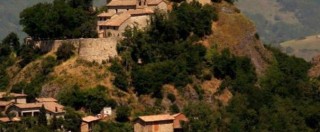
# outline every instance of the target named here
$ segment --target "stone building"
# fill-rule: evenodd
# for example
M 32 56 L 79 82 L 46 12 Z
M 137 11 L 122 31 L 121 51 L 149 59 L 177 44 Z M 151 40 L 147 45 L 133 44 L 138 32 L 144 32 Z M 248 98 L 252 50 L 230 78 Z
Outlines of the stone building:
M 134 125 L 134 132 L 173 132 L 174 130 L 173 125 L 174 117 L 168 114 L 164 114 L 162 115 L 157 115 L 141 116 L 136 119 Z
M 183 114 L 182 113 L 179 113 L 171 115 L 167 114 L 157 115 L 141 116 L 136 119 L 134 125 L 134 132 L 181 132 L 183 131 L 181 122 L 187 122 L 189 121 L 187 117 Z
M 11 101 L 0 101 L 0 110 L 1 114 L 3 114 L 4 115 L 6 110 L 10 107 L 9 106 L 13 104 L 13 102 Z
M 38 116 L 40 112 L 40 108 L 43 106 L 44 106 L 46 111 L 46 115 L 47 119 L 51 119 L 55 116 L 57 118 L 64 118 L 65 111 L 63 106 L 55 102 L 44 102 L 40 103 L 36 102 L 36 103 L 16 104 L 11 105 L 9 108 L 8 108 L 6 113 L 13 113 L 18 117 L 34 116 Z
M 174 132 L 183 132 L 183 124 L 180 123 L 183 122 L 187 122 L 189 121 L 187 117 L 183 114 L 182 113 L 178 113 L 176 114 L 171 115 L 175 118 L 174 119 L 173 124 Z
M 36 98 L 36 102 L 40 103 L 49 102 L 57 102 L 57 100 L 53 98 Z
M 83 132 L 90 132 L 94 131 L 92 129 L 96 123 L 100 120 L 100 118 L 93 116 L 85 116 L 87 117 L 83 117 L 82 120 L 80 131 Z
M 0 101 L 7 101 L 15 103 L 24 104 L 26 103 L 26 99 L 27 95 L 26 94 L 12 93 L 0 92 Z
M 147 26 L 149 19 L 151 14 L 153 14 L 155 9 L 164 10 L 162 11 L 167 11 L 167 4 L 162 0 L 113 0 L 106 5 L 108 9 L 107 12 L 104 12 L 98 15 L 97 31 L 100 38 L 113 37 L 117 37 L 121 38 L 124 31 L 127 26 L 132 26 L 136 25 L 140 28 Z

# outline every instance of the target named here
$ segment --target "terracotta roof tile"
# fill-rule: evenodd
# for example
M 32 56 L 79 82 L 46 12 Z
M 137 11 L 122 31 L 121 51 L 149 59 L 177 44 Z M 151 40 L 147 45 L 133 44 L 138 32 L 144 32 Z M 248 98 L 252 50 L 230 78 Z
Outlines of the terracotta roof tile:
M 57 102 L 57 100 L 53 98 L 36 98 L 36 101 L 39 102 Z
M 44 102 L 42 103 L 35 103 L 19 104 L 15 104 L 15 106 L 21 109 L 38 109 L 42 107 L 43 104 L 46 110 L 51 112 L 54 113 L 60 113 L 64 112 L 64 106 L 61 105 L 55 102 Z
M 111 6 L 136 6 L 136 1 L 134 0 L 112 0 L 111 2 L 106 5 L 110 7 Z
M 147 4 L 148 5 L 156 5 L 160 4 L 163 0 L 149 0 Z
M 131 10 L 127 12 L 130 13 L 132 15 L 140 15 L 153 14 L 154 12 L 152 9 L 148 8 L 143 8 L 145 9 L 141 9 Z
M 161 121 L 174 120 L 174 117 L 168 114 L 164 114 L 160 115 L 153 115 L 145 116 L 141 116 L 138 118 L 145 122 L 148 122 Z
M 114 15 L 116 13 L 110 12 L 104 12 L 97 15 L 99 17 L 110 17 Z
M 100 119 L 94 116 L 85 116 L 87 117 L 83 117 L 82 120 L 85 122 L 91 122 L 100 120 Z
M 15 106 L 21 109 L 27 109 L 38 108 L 42 107 L 42 103 L 29 103 L 25 104 L 15 104 Z
M 0 92 L 0 98 L 2 98 L 7 95 L 15 97 L 26 97 L 27 95 L 26 94 L 12 93 Z
M 14 102 L 8 101 L 0 101 L 0 106 L 7 106 L 13 103 Z
M 180 125 L 180 121 L 186 121 L 187 123 L 188 119 L 185 115 L 181 113 L 179 113 L 171 115 L 174 117 L 173 127 L 176 128 L 182 128 L 181 123 Z
M 124 13 L 123 13 L 118 16 L 116 16 L 107 21 L 103 23 L 101 23 L 101 25 L 108 26 L 120 26 L 122 24 L 132 16 L 128 13 L 126 12 Z
M 64 106 L 59 104 L 55 102 L 44 102 L 41 104 L 44 104 L 46 110 L 47 110 L 54 113 L 61 113 L 66 112 L 64 110 Z

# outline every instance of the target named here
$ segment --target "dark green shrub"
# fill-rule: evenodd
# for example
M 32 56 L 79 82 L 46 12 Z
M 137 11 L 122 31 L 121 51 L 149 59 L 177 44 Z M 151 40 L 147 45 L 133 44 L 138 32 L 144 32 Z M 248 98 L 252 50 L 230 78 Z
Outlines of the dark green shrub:
M 170 106 L 170 112 L 173 113 L 179 113 L 180 111 L 179 107 L 175 104 L 174 104 Z
M 175 102 L 176 98 L 174 94 L 170 93 L 168 93 L 167 97 L 172 103 Z
M 63 43 L 58 49 L 56 53 L 58 61 L 59 60 L 64 61 L 68 59 L 73 55 L 74 55 L 74 52 L 75 48 L 72 44 L 68 43 Z
M 117 108 L 116 115 L 116 120 L 119 122 L 125 122 L 129 121 L 129 118 L 131 114 L 129 113 L 131 113 L 131 109 L 127 106 L 120 106 Z

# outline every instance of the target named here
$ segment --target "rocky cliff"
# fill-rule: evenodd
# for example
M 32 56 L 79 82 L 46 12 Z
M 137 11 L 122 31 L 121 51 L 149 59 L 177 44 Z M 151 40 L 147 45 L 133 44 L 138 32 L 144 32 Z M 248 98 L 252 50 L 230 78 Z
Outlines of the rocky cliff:
M 220 4 L 215 4 L 215 6 L 218 11 L 219 20 L 212 25 L 213 34 L 209 36 L 207 40 L 203 41 L 206 46 L 216 46 L 220 50 L 227 48 L 234 54 L 238 56 L 246 56 L 250 58 L 256 69 L 257 75 L 262 75 L 268 66 L 268 64 L 272 60 L 272 56 L 270 52 L 265 48 L 263 44 L 260 40 L 255 27 L 254 23 L 242 14 L 241 11 L 234 6 L 224 2 Z

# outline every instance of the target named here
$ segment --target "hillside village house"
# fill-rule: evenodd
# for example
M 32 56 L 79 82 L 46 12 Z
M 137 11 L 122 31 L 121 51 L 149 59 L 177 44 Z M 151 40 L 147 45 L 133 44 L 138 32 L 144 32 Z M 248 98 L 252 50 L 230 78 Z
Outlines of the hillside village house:
M 5 103 L 5 101 L 10 102 L 22 104 L 25 104 L 26 103 L 26 99 L 27 95 L 26 94 L 12 93 L 0 92 L 0 101 L 4 101 Z
M 82 120 L 80 131 L 83 132 L 90 132 L 94 131 L 92 130 L 93 126 L 102 118 L 100 118 L 93 116 L 85 116 L 87 117 L 83 117 Z
M 145 27 L 148 23 L 151 14 L 153 14 L 155 9 L 164 10 L 162 11 L 167 11 L 167 4 L 162 0 L 113 0 L 107 4 L 107 8 L 108 8 L 107 12 L 104 12 L 98 15 L 97 31 L 100 38 L 111 37 L 111 36 L 116 37 L 121 37 L 123 32 L 124 32 L 126 27 L 136 25 L 140 28 L 141 28 Z
M 183 132 L 183 127 L 181 123 L 182 122 L 187 122 L 189 121 L 187 117 L 183 114 L 182 113 L 179 113 L 171 115 L 174 117 L 173 125 L 174 129 L 174 132 Z
M 64 106 L 61 105 L 57 103 L 57 100 L 53 98 L 36 98 L 36 101 L 38 102 L 32 103 L 13 103 L 6 107 L 5 111 L 7 112 L 5 113 L 13 113 L 17 116 L 16 117 L 35 116 L 39 115 L 40 109 L 43 105 L 44 106 L 46 111 L 46 115 L 47 119 L 50 119 L 54 117 L 54 116 L 58 118 L 63 118 L 65 113 Z
M 185 115 L 181 113 L 179 113 L 171 115 L 169 114 L 156 115 L 142 116 L 138 117 L 135 121 L 134 126 L 134 132 L 178 132 L 182 131 L 182 125 L 179 123 L 182 121 L 188 121 L 188 120 Z

